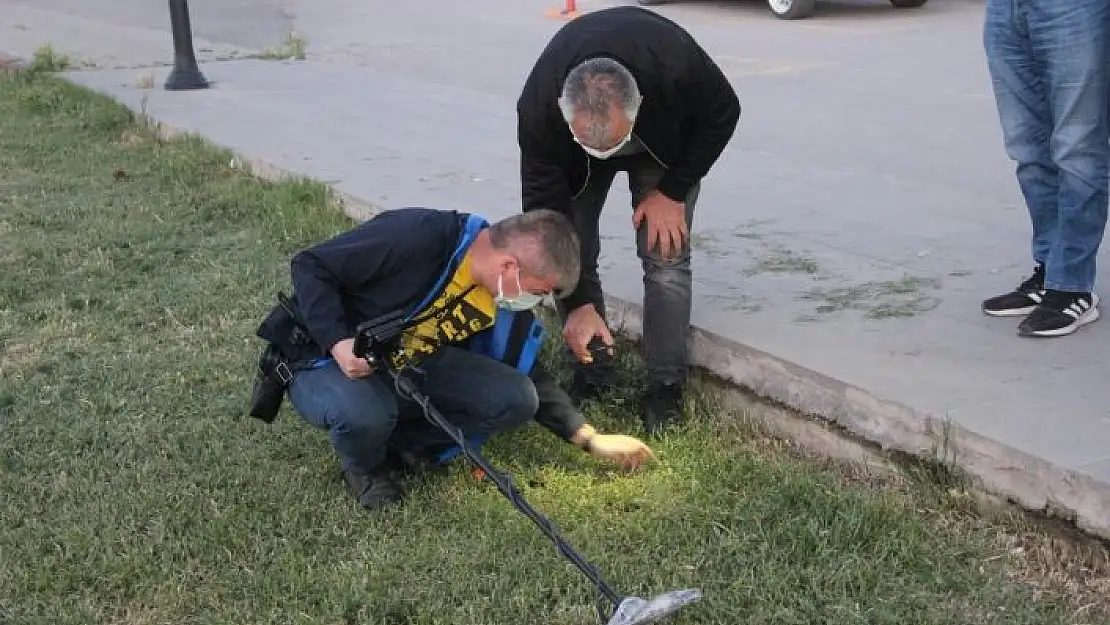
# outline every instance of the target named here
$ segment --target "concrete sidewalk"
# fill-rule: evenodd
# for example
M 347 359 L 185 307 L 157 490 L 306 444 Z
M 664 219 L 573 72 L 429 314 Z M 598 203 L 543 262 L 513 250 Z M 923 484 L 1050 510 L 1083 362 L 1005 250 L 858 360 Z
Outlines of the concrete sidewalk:
M 1028 218 L 1003 151 L 980 48 L 981 5 L 955 0 L 933 0 L 921 11 L 895 11 L 886 3 L 832 4 L 806 22 L 778 22 L 761 5 L 686 3 L 658 9 L 693 31 L 734 81 L 745 109 L 736 138 L 705 184 L 695 225 L 695 358 L 711 370 L 883 446 L 952 460 L 983 480 L 985 488 L 1034 509 L 1050 509 L 1105 537 L 1110 537 L 1110 410 L 1105 389 L 1110 325 L 1098 322 L 1069 338 L 1035 341 L 1016 337 L 1016 322 L 986 318 L 978 309 L 981 299 L 1010 288 L 1029 273 Z M 520 210 L 513 102 L 533 59 L 561 22 L 542 16 L 552 2 L 491 0 L 479 9 L 445 2 L 435 10 L 403 4 L 381 8 L 338 0 L 324 0 L 291 15 L 310 52 L 306 62 L 230 61 L 202 66 L 214 88 L 193 94 L 140 89 L 134 70 L 75 72 L 71 79 L 111 95 L 172 127 L 195 132 L 272 166 L 331 182 L 337 189 L 383 208 L 420 205 L 478 211 L 495 218 Z M 619 177 L 603 220 L 603 277 L 606 291 L 627 302 L 640 302 L 642 285 L 634 247 L 628 194 Z M 620 313 L 636 329 L 637 312 L 622 306 Z
M 131 68 L 173 64 L 173 51 L 167 3 L 144 0 L 0 0 L 0 52 L 29 58 L 42 46 L 49 44 L 56 54 L 68 57 L 74 66 L 108 69 Z M 202 61 L 238 58 L 280 50 L 293 31 L 292 21 L 282 7 L 283 0 L 193 0 L 190 5 L 196 57 Z

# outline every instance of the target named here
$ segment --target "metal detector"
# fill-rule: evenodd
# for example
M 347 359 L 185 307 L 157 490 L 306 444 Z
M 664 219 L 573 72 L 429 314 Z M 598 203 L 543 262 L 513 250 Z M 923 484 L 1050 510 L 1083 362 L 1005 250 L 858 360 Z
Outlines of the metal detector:
M 594 566 L 589 563 L 567 543 L 549 520 L 531 506 L 514 486 L 512 476 L 494 469 L 469 443 L 461 430 L 450 423 L 418 388 L 414 382 L 402 374 L 407 370 L 419 372 L 418 368 L 409 362 L 400 346 L 400 338 L 407 325 L 404 316 L 389 315 L 362 324 L 358 327 L 353 350 L 355 355 L 365 359 L 375 372 L 387 372 L 394 382 L 396 390 L 402 398 L 412 400 L 421 407 L 426 418 L 452 438 L 467 459 L 485 474 L 521 513 L 528 517 L 556 546 L 559 552 L 570 561 L 586 576 L 599 592 L 597 607 L 599 618 L 607 625 L 641 625 L 657 622 L 702 597 L 699 589 L 687 589 L 674 591 L 647 599 L 620 594 L 603 579 Z M 611 605 L 611 611 L 605 608 L 606 601 Z M 404 363 L 400 368 L 394 363 Z

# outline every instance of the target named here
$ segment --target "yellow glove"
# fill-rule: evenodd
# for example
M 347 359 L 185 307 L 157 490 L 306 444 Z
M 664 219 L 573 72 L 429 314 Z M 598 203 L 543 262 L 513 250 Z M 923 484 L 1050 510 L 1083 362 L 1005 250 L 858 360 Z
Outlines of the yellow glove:
M 575 435 L 574 442 L 583 447 L 587 452 L 594 456 L 619 465 L 627 469 L 636 469 L 650 459 L 655 459 L 654 454 L 646 444 L 632 436 L 612 434 L 599 434 L 591 425 L 584 425 Z

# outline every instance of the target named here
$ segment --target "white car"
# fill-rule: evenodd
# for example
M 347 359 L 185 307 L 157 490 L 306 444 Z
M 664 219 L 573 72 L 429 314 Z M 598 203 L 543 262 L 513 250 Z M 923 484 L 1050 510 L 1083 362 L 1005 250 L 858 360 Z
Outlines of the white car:
M 775 16 L 781 19 L 800 19 L 810 16 L 814 11 L 816 0 L 766 0 L 768 7 Z M 915 8 L 923 6 L 927 0 L 888 0 L 896 8 Z M 656 6 L 668 4 L 671 0 L 637 0 L 641 6 Z

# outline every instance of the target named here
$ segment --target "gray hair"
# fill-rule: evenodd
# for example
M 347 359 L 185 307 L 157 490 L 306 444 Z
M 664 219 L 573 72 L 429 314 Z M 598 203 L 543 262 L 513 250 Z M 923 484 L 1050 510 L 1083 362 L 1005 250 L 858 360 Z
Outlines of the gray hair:
M 523 271 L 542 278 L 555 277 L 556 281 L 554 288 L 556 296 L 564 297 L 576 288 L 581 269 L 580 243 L 573 225 L 566 216 L 553 210 L 539 209 L 508 217 L 490 225 L 489 230 L 491 246 L 501 251 L 509 251 L 518 258 Z
M 591 122 L 588 132 L 588 142 L 597 145 L 609 134 L 610 116 L 613 105 L 619 106 L 631 120 L 635 120 L 641 101 L 641 96 L 636 80 L 630 71 L 616 60 L 605 57 L 595 57 L 581 63 L 570 70 L 564 82 L 559 102 L 565 120 L 569 124 L 577 113 L 584 112 L 589 116 Z

